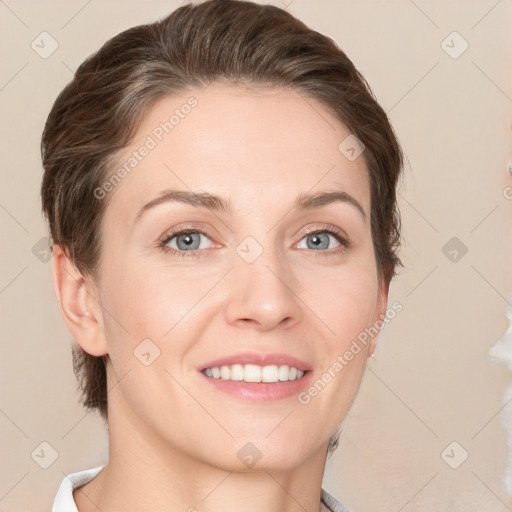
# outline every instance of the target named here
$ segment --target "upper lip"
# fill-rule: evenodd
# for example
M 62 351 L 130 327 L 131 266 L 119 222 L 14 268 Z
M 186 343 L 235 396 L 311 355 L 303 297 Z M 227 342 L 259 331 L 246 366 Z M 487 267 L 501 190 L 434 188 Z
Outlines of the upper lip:
M 203 371 L 207 368 L 219 367 L 225 365 L 227 366 L 235 364 L 253 364 L 261 366 L 278 365 L 286 365 L 294 367 L 303 371 L 311 370 L 311 365 L 295 357 L 282 353 L 269 353 L 265 354 L 252 352 L 244 352 L 217 359 L 204 364 L 198 370 Z

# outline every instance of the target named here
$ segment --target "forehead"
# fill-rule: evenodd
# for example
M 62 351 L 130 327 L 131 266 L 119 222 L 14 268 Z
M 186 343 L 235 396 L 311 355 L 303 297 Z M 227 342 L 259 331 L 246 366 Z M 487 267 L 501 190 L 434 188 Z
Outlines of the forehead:
M 197 191 L 207 191 L 227 198 L 236 206 L 251 204 L 254 209 L 255 197 L 262 202 L 292 202 L 298 193 L 318 189 L 343 190 L 354 196 L 368 213 L 370 204 L 368 174 L 364 158 L 348 159 L 340 148 L 352 133 L 319 102 L 292 90 L 211 84 L 203 90 L 194 89 L 161 99 L 150 108 L 142 120 L 130 145 L 119 153 L 113 172 L 123 176 L 115 185 L 108 210 L 122 209 L 126 218 L 134 217 L 137 209 L 164 189 L 173 188 Z

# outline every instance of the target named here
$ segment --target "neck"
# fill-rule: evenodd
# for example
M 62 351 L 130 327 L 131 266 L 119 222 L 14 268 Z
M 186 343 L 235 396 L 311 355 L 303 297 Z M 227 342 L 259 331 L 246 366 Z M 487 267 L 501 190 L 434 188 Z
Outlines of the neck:
M 112 512 L 134 512 L 144 510 L 155 512 L 200 512 L 210 510 L 257 512 L 318 512 L 324 509 L 320 503 L 322 478 L 325 466 L 325 446 L 299 465 L 290 469 L 269 465 L 258 464 L 251 469 L 241 472 L 239 467 L 233 468 L 216 467 L 172 446 L 145 429 L 143 425 L 129 422 L 123 412 L 122 428 L 114 416 L 109 416 L 109 435 L 110 447 L 109 462 L 92 482 L 75 491 L 74 496 L 79 512 L 87 512 L 101 510 Z

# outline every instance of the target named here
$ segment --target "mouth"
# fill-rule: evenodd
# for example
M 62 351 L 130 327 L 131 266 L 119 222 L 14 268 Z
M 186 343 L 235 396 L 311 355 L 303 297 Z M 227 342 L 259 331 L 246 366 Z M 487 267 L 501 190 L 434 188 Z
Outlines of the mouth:
M 234 364 L 218 366 L 208 367 L 201 372 L 209 378 L 250 383 L 270 383 L 294 381 L 303 378 L 306 372 L 294 366 L 282 365 L 271 365 L 261 366 L 253 364 Z
M 311 370 L 312 366 L 304 361 L 288 354 L 280 353 L 267 353 L 245 352 L 214 360 L 206 363 L 197 369 L 209 377 L 217 379 L 250 382 L 273 382 L 297 380 L 303 377 L 305 373 Z
M 284 354 L 267 354 L 245 353 L 209 362 L 198 369 L 203 378 L 217 390 L 231 395 L 243 401 L 257 401 L 264 402 L 289 398 L 297 394 L 309 384 L 313 372 L 311 365 L 292 356 Z

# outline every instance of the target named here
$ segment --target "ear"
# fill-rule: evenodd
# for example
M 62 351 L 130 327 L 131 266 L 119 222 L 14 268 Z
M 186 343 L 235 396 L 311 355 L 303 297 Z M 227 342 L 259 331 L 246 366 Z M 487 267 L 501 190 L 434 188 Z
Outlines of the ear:
M 385 319 L 387 306 L 389 289 L 389 283 L 385 283 L 383 278 L 379 283 L 379 287 L 377 300 L 377 304 L 373 320 L 372 326 L 376 329 L 376 325 L 377 321 Z M 372 356 L 375 350 L 377 342 L 378 334 L 377 332 L 371 339 L 369 349 L 368 355 Z M 378 330 L 380 331 L 380 328 L 385 324 L 382 324 Z
M 98 291 L 92 279 L 85 279 L 76 267 L 72 259 L 69 255 L 69 251 L 65 251 L 60 245 L 54 245 L 52 250 L 53 254 L 52 263 L 52 276 L 55 293 L 66 325 L 77 343 L 88 353 L 94 356 L 100 356 L 108 353 L 104 329 L 103 314 Z

